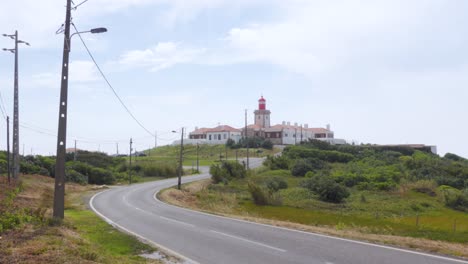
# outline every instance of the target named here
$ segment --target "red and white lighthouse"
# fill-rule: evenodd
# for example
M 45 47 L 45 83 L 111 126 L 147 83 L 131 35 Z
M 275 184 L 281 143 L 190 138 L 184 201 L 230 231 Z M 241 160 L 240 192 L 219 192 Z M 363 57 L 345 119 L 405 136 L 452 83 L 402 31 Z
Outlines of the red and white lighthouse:
M 265 100 L 262 95 L 261 97 L 258 101 L 259 105 L 258 108 L 259 109 L 254 111 L 255 117 L 255 124 L 260 126 L 262 128 L 269 128 L 270 126 L 270 116 L 271 112 L 270 111 L 266 109 L 266 100 Z
M 259 108 L 257 109 L 261 110 L 265 110 L 266 108 L 266 101 L 263 97 L 262 95 L 261 98 L 258 100 L 259 104 Z

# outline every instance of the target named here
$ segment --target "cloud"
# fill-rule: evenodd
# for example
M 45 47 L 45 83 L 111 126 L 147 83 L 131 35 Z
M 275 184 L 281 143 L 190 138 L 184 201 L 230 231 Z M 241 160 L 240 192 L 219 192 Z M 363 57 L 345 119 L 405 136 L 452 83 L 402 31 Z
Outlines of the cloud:
M 171 67 L 177 64 L 181 64 L 194 62 L 199 56 L 205 52 L 205 50 L 200 48 L 196 48 L 184 47 L 181 43 L 169 42 L 161 42 L 150 48 L 142 50 L 134 50 L 124 53 L 119 59 L 118 63 L 123 66 L 128 68 L 141 67 L 149 68 L 150 71 L 157 71 Z

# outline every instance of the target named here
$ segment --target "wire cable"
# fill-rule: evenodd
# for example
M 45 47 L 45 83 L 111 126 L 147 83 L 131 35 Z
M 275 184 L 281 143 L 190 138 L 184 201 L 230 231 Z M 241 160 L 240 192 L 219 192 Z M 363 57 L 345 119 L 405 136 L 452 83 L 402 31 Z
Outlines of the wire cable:
M 107 78 L 101 69 L 91 52 L 87 46 L 85 42 L 75 25 L 72 23 L 77 35 L 78 35 L 88 54 L 94 63 L 96 67 L 107 84 L 126 111 L 134 120 L 137 124 L 149 134 L 154 137 L 155 135 L 149 130 L 144 126 L 142 124 L 132 113 L 128 108 L 112 86 Z

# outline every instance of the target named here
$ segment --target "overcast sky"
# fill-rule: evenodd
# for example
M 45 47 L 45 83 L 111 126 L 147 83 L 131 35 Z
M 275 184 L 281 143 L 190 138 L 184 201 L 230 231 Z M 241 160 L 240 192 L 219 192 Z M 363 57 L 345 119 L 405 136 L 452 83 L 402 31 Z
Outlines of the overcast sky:
M 366 143 L 423 143 L 437 146 L 440 154 L 447 152 L 468 156 L 467 100 L 468 96 L 468 2 L 463 0 L 383 0 L 289 0 L 89 0 L 73 12 L 73 21 L 80 31 L 103 26 L 110 31 L 104 34 L 83 35 L 100 66 L 131 111 L 149 131 L 157 131 L 159 144 L 167 144 L 180 136 L 170 132 L 184 126 L 190 131 L 196 127 L 213 127 L 219 123 L 239 127 L 243 126 L 244 109 L 248 109 L 250 123 L 259 98 L 263 94 L 271 111 L 272 124 L 287 121 L 307 124 L 311 127 L 323 127 L 330 123 L 336 137 Z M 57 126 L 63 35 L 56 34 L 65 17 L 65 0 L 16 0 L 3 2 L 0 11 L 0 33 L 11 33 L 18 28 L 21 39 L 31 43 L 31 47 L 20 46 L 20 144 L 26 154 L 55 154 Z M 136 124 L 125 111 L 101 77 L 76 35 L 72 44 L 69 84 L 68 147 L 72 147 L 78 137 L 78 148 L 115 153 L 117 141 L 121 153 L 128 153 L 128 139 L 133 136 L 137 151 L 154 145 L 154 138 Z M 12 117 L 13 81 L 13 55 L 2 51 L 0 55 L 0 91 L 8 113 Z M 0 148 L 5 149 L 5 121 L 0 122 Z M 0 47 L 10 48 L 14 45 L 10 39 L 0 38 Z

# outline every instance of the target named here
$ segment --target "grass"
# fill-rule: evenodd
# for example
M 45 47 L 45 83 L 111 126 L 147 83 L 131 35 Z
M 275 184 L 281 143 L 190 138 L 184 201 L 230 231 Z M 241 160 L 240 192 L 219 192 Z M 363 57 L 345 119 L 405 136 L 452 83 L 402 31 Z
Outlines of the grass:
M 24 223 L 11 230 L 6 231 L 0 234 L 0 263 L 163 263 L 158 260 L 150 260 L 138 255 L 145 253 L 154 252 L 156 249 L 139 241 L 131 236 L 118 231 L 87 209 L 87 200 L 94 193 L 91 186 L 83 186 L 75 184 L 66 184 L 65 220 L 61 222 L 54 221 L 50 218 L 53 193 L 53 178 L 35 175 L 22 175 L 24 190 L 18 194 L 14 201 L 15 206 L 32 209 L 43 208 L 46 212 L 46 218 L 41 222 L 36 221 Z
M 247 154 L 247 149 L 230 149 L 223 145 L 203 145 L 199 145 L 198 153 L 200 166 L 209 166 L 214 162 L 223 159 L 235 159 L 237 151 L 237 158 L 244 158 Z M 137 157 L 135 160 L 136 163 L 177 163 L 179 158 L 180 150 L 180 146 L 163 146 L 144 151 L 147 156 L 141 157 Z M 184 157 L 183 166 L 196 166 L 197 154 L 197 145 L 184 145 Z M 278 153 L 278 149 L 269 150 L 263 149 L 249 149 L 249 157 L 264 157 L 268 155 L 272 155 Z
M 412 191 L 377 192 L 352 190 L 351 196 L 343 204 L 336 204 L 320 201 L 305 189 L 297 187 L 302 178 L 292 177 L 288 171 L 267 171 L 260 168 L 247 179 L 233 180 L 227 184 L 191 183 L 185 186 L 182 192 L 174 189 L 165 190 L 160 196 L 164 200 L 174 204 L 208 212 L 243 218 L 248 220 L 353 238 L 369 240 L 376 242 L 421 249 L 432 252 L 468 257 L 468 214 L 445 207 L 442 200 L 438 197 Z M 282 197 L 282 205 L 276 206 L 259 206 L 254 204 L 247 190 L 247 181 L 254 181 L 260 184 L 271 176 L 282 177 L 288 184 L 289 188 L 279 192 Z

